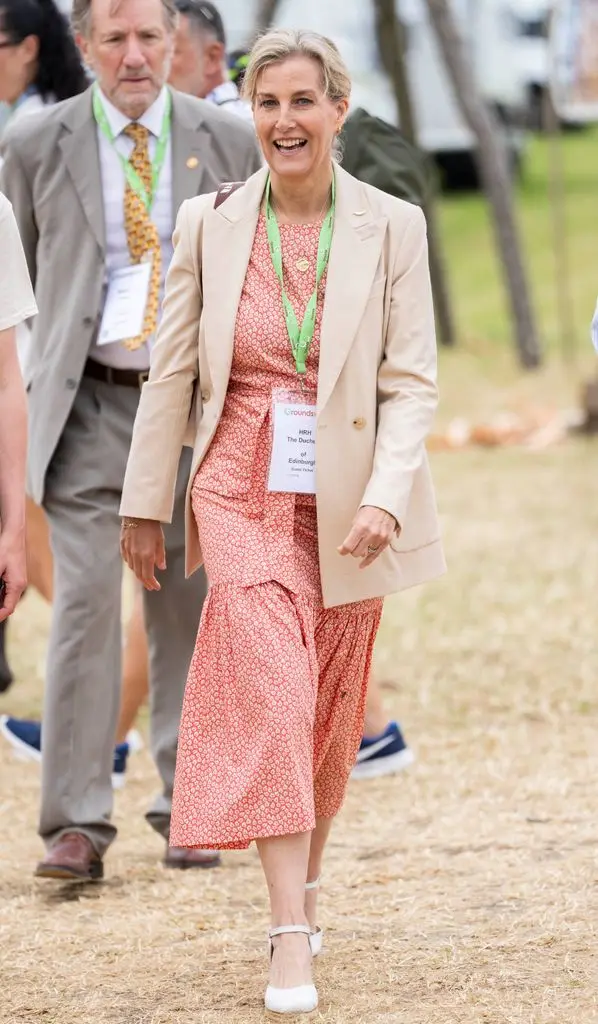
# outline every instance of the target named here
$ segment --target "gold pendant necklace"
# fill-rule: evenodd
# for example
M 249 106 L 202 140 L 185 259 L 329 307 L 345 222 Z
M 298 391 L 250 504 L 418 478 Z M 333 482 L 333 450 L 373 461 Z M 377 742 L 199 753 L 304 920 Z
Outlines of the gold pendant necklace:
M 297 260 L 295 264 L 297 270 L 303 273 L 307 272 L 310 268 L 312 262 L 308 257 L 304 255 Z M 317 218 L 313 223 L 317 223 L 322 220 L 330 201 L 330 196 L 327 196 L 323 206 Z

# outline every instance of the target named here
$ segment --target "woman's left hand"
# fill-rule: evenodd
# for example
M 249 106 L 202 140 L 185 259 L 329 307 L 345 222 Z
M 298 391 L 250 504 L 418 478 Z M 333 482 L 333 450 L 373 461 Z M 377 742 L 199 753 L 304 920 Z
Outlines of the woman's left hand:
M 163 530 L 159 522 L 150 520 L 125 518 L 122 522 L 120 544 L 122 557 L 146 590 L 158 592 L 161 588 L 155 574 L 156 569 L 166 570 L 166 556 Z
M 359 568 L 363 569 L 372 564 L 375 560 L 389 545 L 397 528 L 397 521 L 391 514 L 379 508 L 370 506 L 362 506 L 358 511 L 349 534 L 338 550 L 341 555 L 351 555 L 355 558 L 362 559 Z

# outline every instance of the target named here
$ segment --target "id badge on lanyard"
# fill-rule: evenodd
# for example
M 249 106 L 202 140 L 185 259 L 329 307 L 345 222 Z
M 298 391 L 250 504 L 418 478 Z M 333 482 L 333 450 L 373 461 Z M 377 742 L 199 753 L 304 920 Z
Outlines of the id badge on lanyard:
M 272 447 L 267 489 L 272 492 L 307 494 L 316 494 L 316 393 L 306 390 L 291 391 L 282 389 L 274 389 L 272 397 L 271 422 L 272 426 Z
M 151 283 L 152 258 L 135 265 L 129 265 L 113 272 L 109 279 L 104 309 L 97 342 L 100 346 L 122 341 L 128 338 L 134 338 L 142 334 Z

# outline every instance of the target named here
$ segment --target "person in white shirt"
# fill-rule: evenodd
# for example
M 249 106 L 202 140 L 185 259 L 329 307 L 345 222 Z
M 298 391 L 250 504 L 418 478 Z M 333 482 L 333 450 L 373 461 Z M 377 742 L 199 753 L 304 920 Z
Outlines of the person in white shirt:
M 147 378 L 176 214 L 183 201 L 217 190 L 222 181 L 247 178 L 262 165 L 254 132 L 238 118 L 166 87 L 178 14 L 171 0 L 74 0 L 72 22 L 85 58 L 97 78 L 94 86 L 81 95 L 21 121 L 2 140 L 4 160 L 0 180 L 14 207 L 41 314 L 33 334 L 35 369 L 29 394 L 30 430 L 28 485 L 32 499 L 42 503 L 50 521 L 56 578 L 43 725 L 41 834 L 48 850 L 36 873 L 43 878 L 92 880 L 103 876 L 103 856 L 113 840 L 111 769 L 121 682 L 121 571 L 118 512 L 124 473 L 140 392 Z M 219 858 L 209 852 L 168 848 L 171 802 L 180 708 L 206 584 L 184 578 L 184 495 L 191 452 L 181 459 L 175 516 L 168 528 L 160 590 L 145 598 L 145 617 L 149 633 L 153 754 L 162 779 L 162 791 L 147 817 L 151 826 L 166 839 L 165 865 L 177 868 L 214 866 Z
M 222 18 L 217 8 L 208 0 L 174 0 L 180 16 L 169 83 L 176 89 L 206 100 L 253 123 L 253 116 L 250 104 L 240 98 L 238 88 L 229 76 L 226 60 L 226 36 Z
M 8 118 L 3 120 L 5 125 L 13 126 L 22 119 L 56 102 L 79 94 L 88 87 L 89 82 L 67 21 L 53 0 L 0 0 L 0 102 L 8 109 Z M 27 500 L 27 550 L 29 582 L 49 601 L 52 593 L 52 562 L 46 521 L 41 509 Z M 31 332 L 27 324 L 23 323 L 16 328 L 17 353 L 25 383 L 29 383 L 31 371 Z M 5 649 L 7 623 L 0 624 L 0 692 L 6 691 L 14 680 Z M 0 731 L 3 735 L 4 715 L 0 720 Z
M 17 326 L 36 315 L 37 309 L 17 225 L 9 201 L 0 192 L 0 262 L 2 266 L 0 283 L 0 622 L 4 622 L 15 609 L 26 585 L 25 528 L 25 483 L 27 419 L 25 390 L 17 357 L 15 332 Z

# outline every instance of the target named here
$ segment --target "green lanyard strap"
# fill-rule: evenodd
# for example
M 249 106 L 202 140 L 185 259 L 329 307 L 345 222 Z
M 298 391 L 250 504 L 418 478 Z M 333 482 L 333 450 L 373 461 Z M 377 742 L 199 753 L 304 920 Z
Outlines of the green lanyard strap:
M 287 330 L 296 367 L 297 373 L 303 376 L 306 372 L 306 365 L 314 334 L 316 321 L 318 289 L 328 264 L 333 234 L 335 211 L 335 180 L 333 174 L 332 187 L 332 202 L 321 229 L 319 239 L 315 289 L 308 303 L 300 329 L 295 312 L 284 286 L 281 237 L 277 218 L 271 204 L 271 183 L 269 175 L 266 188 L 266 222 L 268 242 L 273 266 L 281 286 L 281 292 Z
M 115 138 L 112 133 L 107 116 L 100 97 L 99 88 L 95 85 L 93 91 L 93 110 L 95 119 L 101 131 L 113 147 L 122 165 L 127 183 L 134 192 L 143 202 L 149 214 L 152 207 L 160 177 L 165 160 L 170 134 L 172 103 L 171 94 L 167 89 L 167 97 L 161 132 L 156 144 L 155 156 L 152 162 L 152 194 L 148 194 L 143 181 L 128 159 L 121 154 L 115 147 Z

